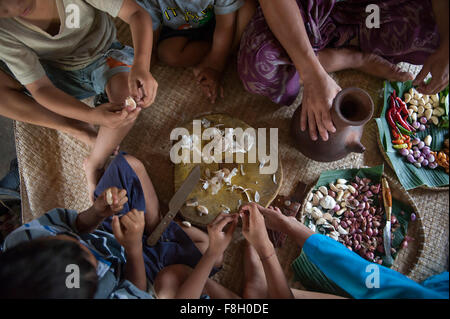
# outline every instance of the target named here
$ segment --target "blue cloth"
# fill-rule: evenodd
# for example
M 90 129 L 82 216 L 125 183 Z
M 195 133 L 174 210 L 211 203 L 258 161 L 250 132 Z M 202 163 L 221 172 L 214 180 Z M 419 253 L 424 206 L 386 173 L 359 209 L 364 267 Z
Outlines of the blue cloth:
M 369 262 L 331 238 L 320 234 L 314 234 L 307 239 L 303 247 L 304 252 L 310 261 L 318 267 L 327 277 L 352 296 L 357 299 L 392 299 L 396 298 L 409 299 L 449 299 L 449 273 L 445 272 L 430 278 L 420 284 L 412 280 L 396 271 L 380 265 Z
M 131 47 L 123 45 L 116 41 L 111 46 L 109 50 L 100 58 L 86 67 L 80 70 L 68 71 L 56 68 L 43 61 L 41 63 L 45 70 L 48 78 L 56 87 L 79 100 L 85 99 L 105 92 L 106 85 L 113 76 L 119 73 L 130 72 L 130 66 L 133 65 L 134 55 L 134 51 Z M 14 76 L 5 63 L 0 60 L 0 70 L 2 70 L 14 78 Z M 117 65 L 110 65 L 108 62 L 112 59 L 120 63 Z
M 76 221 L 78 213 L 75 211 L 58 208 L 50 211 L 41 217 L 31 222 L 20 227 L 7 236 L 3 244 L 2 250 L 10 249 L 25 241 L 31 241 L 40 238 L 48 237 L 65 234 L 76 238 L 92 252 L 98 261 L 97 271 L 98 279 L 98 285 L 95 298 L 102 299 L 110 298 L 131 299 L 151 299 L 154 297 L 145 292 L 140 290 L 130 282 L 123 279 L 123 267 L 126 262 L 125 252 L 112 234 L 99 230 L 89 234 L 79 234 L 76 225 Z
M 177 264 L 183 264 L 194 268 L 202 257 L 201 253 L 192 241 L 177 223 L 171 222 L 155 246 L 149 246 L 146 244 L 147 240 L 147 236 L 143 235 L 143 254 L 147 276 L 149 281 L 153 283 L 158 273 L 166 266 Z M 146 205 L 143 190 L 139 179 L 134 171 L 125 158 L 122 152 L 113 160 L 105 172 L 98 185 L 95 191 L 95 197 L 101 195 L 107 188 L 114 187 L 127 190 L 128 202 L 124 205 L 124 209 L 117 215 L 122 215 L 134 209 L 146 212 Z M 102 225 L 105 231 L 112 233 L 111 222 L 112 218 L 108 218 Z M 212 275 L 218 271 L 215 268 L 211 274 Z

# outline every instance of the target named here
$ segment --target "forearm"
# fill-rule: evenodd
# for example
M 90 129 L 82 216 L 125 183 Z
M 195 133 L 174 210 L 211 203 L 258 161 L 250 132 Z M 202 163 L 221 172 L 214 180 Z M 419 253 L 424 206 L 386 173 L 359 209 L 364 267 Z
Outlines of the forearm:
M 269 296 L 270 298 L 279 299 L 292 299 L 293 297 L 292 292 L 287 282 L 286 277 L 276 255 L 275 250 L 272 243 L 262 250 L 258 250 L 258 255 L 260 256 L 266 277 Z
M 301 78 L 305 80 L 326 73 L 316 56 L 309 40 L 301 13 L 295 0 L 259 0 L 262 9 L 266 20 L 272 32 L 282 45 L 293 62 Z
M 151 19 L 148 13 L 143 10 L 140 10 L 135 13 L 132 16 L 129 23 L 132 35 L 135 54 L 134 65 L 138 65 L 142 66 L 146 70 L 150 70 L 151 59 L 152 53 L 153 39 L 152 24 Z
M 143 291 L 147 291 L 147 281 L 146 277 L 145 266 L 143 256 L 142 244 L 137 245 L 131 249 L 125 249 L 127 257 L 127 261 L 125 267 L 125 278 L 132 283 L 138 288 Z
M 440 40 L 440 46 L 444 48 L 444 46 L 448 48 L 449 40 L 449 18 L 448 14 L 449 10 L 449 0 L 432 0 L 433 11 L 435 16 L 436 22 L 439 30 Z
M 210 273 L 213 268 L 217 258 L 216 254 L 210 253 L 208 249 L 190 275 L 187 279 L 181 286 L 178 291 L 176 295 L 176 299 L 197 299 L 201 296 L 207 281 Z
M 236 14 L 232 13 L 225 16 L 217 16 L 217 23 L 215 31 L 212 45 L 211 49 L 209 53 L 205 58 L 204 62 L 209 65 L 213 67 L 216 71 L 222 72 L 225 68 L 231 49 L 235 32 L 235 28 Z
M 93 116 L 93 111 L 90 107 L 52 85 L 47 85 L 34 89 L 28 88 L 36 102 L 53 112 L 62 116 L 73 119 L 96 125 L 99 124 Z
M 91 233 L 96 230 L 99 226 L 104 220 L 104 217 L 101 217 L 100 215 L 93 206 L 92 207 L 78 215 L 76 221 L 76 226 L 79 233 L 84 234 Z
M 303 224 L 293 218 L 288 218 L 284 221 L 283 225 L 284 225 L 282 230 L 281 231 L 286 234 L 290 239 L 294 241 L 302 248 L 304 244 L 309 237 L 314 234 L 314 232 Z

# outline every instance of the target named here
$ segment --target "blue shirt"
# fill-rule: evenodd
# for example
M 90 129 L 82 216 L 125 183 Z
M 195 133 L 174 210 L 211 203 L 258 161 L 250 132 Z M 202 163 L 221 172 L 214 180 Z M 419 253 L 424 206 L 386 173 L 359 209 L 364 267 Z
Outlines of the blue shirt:
M 123 267 L 126 262 L 126 258 L 124 248 L 118 243 L 113 234 L 100 230 L 96 230 L 92 233 L 88 234 L 79 234 L 76 227 L 76 220 L 78 215 L 76 211 L 57 208 L 50 211 L 41 217 L 31 222 L 20 227 L 7 236 L 3 244 L 3 250 L 10 249 L 23 242 L 45 237 L 68 234 L 79 239 L 81 243 L 88 247 L 97 259 L 98 263 L 97 269 L 98 281 L 98 286 L 95 298 L 106 299 L 106 298 L 119 299 L 152 299 L 153 296 L 137 288 L 130 282 L 122 279 L 123 271 Z
M 445 272 L 429 278 L 420 284 L 416 282 L 396 271 L 380 265 L 369 262 L 347 248 L 340 243 L 326 236 L 319 234 L 314 234 L 307 239 L 303 247 L 303 250 L 309 260 L 315 265 L 332 281 L 356 299 L 388 299 L 392 298 L 413 299 L 449 299 L 449 273 Z

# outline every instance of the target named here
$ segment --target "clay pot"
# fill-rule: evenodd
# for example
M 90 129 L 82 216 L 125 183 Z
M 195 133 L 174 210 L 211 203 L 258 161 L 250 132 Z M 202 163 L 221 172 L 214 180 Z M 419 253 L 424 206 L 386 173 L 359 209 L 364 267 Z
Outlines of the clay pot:
M 366 150 L 360 141 L 364 126 L 372 117 L 374 110 L 374 106 L 373 101 L 368 93 L 361 89 L 357 88 L 348 88 L 341 91 L 335 98 L 331 111 L 331 117 L 337 132 L 329 134 L 329 140 L 325 142 L 320 138 L 316 141 L 311 140 L 308 129 L 302 132 L 300 128 L 301 110 L 301 105 L 296 111 L 292 120 L 291 127 L 291 132 L 295 140 L 296 146 L 302 154 L 311 159 L 321 162 L 329 162 L 336 161 L 345 157 L 351 152 L 362 153 Z

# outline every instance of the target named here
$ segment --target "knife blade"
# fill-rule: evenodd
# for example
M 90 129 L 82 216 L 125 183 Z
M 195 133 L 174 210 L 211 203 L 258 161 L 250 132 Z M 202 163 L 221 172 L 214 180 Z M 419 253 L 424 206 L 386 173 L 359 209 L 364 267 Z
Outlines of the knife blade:
M 164 217 L 159 224 L 148 238 L 146 243 L 150 246 L 154 246 L 157 242 L 163 233 L 177 214 L 179 210 L 183 205 L 188 197 L 200 180 L 201 174 L 200 166 L 198 164 L 191 172 L 182 185 L 172 198 L 169 203 L 169 211 Z
M 383 231 L 383 241 L 386 258 L 386 262 L 391 265 L 393 260 L 391 256 L 391 225 L 392 203 L 392 194 L 387 180 L 383 176 L 382 181 L 382 192 L 384 205 L 386 216 L 386 223 L 385 227 Z

